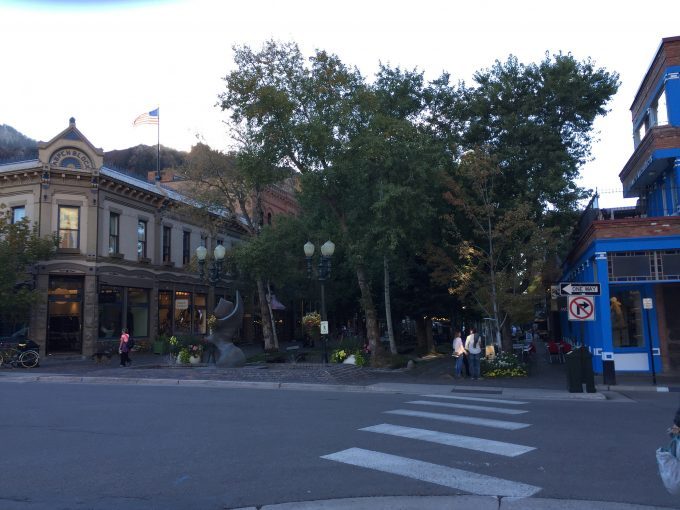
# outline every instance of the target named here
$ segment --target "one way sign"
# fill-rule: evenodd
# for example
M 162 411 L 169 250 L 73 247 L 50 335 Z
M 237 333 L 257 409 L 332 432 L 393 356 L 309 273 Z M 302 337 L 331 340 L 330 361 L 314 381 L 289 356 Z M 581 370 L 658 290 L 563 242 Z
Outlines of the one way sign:
M 575 296 L 583 295 L 588 296 L 600 296 L 600 283 L 560 283 L 560 295 Z

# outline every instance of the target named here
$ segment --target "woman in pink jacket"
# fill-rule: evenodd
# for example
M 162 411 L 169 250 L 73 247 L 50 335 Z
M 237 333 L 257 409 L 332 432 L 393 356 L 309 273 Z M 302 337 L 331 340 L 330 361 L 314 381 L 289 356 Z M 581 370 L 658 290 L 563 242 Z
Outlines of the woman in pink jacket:
M 120 340 L 119 346 L 120 362 L 120 366 L 123 367 L 130 363 L 129 354 L 129 349 L 128 345 L 129 339 L 128 329 L 124 328 L 121 335 Z

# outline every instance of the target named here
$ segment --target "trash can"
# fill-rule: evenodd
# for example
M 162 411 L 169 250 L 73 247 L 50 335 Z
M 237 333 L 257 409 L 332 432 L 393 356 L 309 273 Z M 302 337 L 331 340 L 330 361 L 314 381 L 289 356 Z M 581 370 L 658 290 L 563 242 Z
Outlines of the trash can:
M 616 385 L 615 367 L 614 360 L 603 360 L 603 383 L 606 385 Z
M 585 346 L 573 350 L 565 356 L 567 367 L 568 388 L 570 392 L 583 392 L 583 384 L 585 384 L 587 393 L 595 393 L 594 373 L 592 365 L 592 355 Z
M 572 393 L 583 392 L 582 384 L 581 361 L 579 353 L 580 349 L 573 349 L 571 352 L 565 355 L 567 379 L 568 385 L 568 391 Z
M 594 378 L 594 372 L 592 362 L 592 355 L 589 350 L 585 347 L 581 347 L 579 350 L 581 355 L 581 367 L 582 383 L 586 385 L 586 392 L 591 393 L 596 393 Z

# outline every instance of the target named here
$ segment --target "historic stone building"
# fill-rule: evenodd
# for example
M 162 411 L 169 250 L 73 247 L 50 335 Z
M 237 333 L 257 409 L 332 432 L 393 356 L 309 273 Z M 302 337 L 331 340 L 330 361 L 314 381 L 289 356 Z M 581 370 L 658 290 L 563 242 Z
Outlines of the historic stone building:
M 44 297 L 31 313 L 29 337 L 40 345 L 41 354 L 66 353 L 88 355 L 117 340 L 122 328 L 127 327 L 139 342 L 151 344 L 158 334 L 206 334 L 207 304 L 216 296 L 230 296 L 233 291 L 227 274 L 214 288 L 199 278 L 192 262 L 197 246 L 206 246 L 210 254 L 218 243 L 228 250 L 243 239 L 245 232 L 237 221 L 227 222 L 228 228 L 216 234 L 206 229 L 206 223 L 193 214 L 187 214 L 191 202 L 178 192 L 158 183 L 150 183 L 106 167 L 102 150 L 93 146 L 77 128 L 73 117 L 67 128 L 51 140 L 39 143 L 37 159 L 0 165 L 0 204 L 11 209 L 15 220 L 25 217 L 38 226 L 41 237 L 57 231 L 60 240 L 55 256 L 38 264 L 33 270 L 34 284 Z

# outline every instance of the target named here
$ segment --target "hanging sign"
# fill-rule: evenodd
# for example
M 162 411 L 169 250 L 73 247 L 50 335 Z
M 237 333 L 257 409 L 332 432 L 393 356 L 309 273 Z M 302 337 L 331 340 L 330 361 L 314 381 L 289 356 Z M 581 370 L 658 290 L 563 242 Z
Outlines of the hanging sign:
M 595 321 L 595 309 L 594 298 L 587 296 L 570 296 L 568 299 L 568 319 L 571 321 Z
M 561 295 L 574 296 L 582 295 L 591 296 L 599 296 L 601 292 L 600 291 L 600 283 L 560 283 L 560 291 Z

